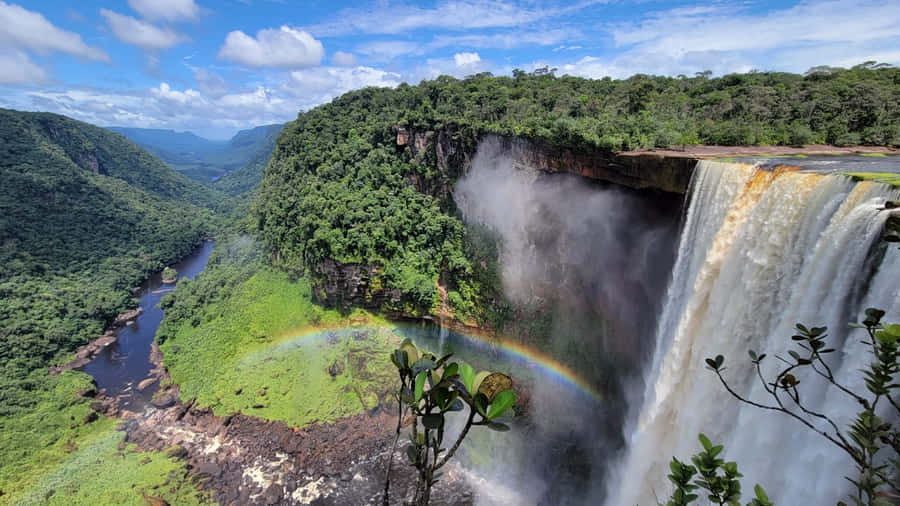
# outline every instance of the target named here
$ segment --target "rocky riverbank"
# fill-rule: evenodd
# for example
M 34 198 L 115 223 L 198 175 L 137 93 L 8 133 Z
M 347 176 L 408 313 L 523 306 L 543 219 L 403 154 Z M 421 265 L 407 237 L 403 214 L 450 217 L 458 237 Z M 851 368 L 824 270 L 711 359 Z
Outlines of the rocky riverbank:
M 223 417 L 214 415 L 210 409 L 195 407 L 192 401 L 181 402 L 178 386 L 172 385 L 161 362 L 162 355 L 155 344 L 151 359 L 154 366 L 149 379 L 161 385 L 150 406 L 138 413 L 122 408 L 121 399 L 108 396 L 101 390 L 92 408 L 108 416 L 122 418 L 127 442 L 136 444 L 143 451 L 164 451 L 189 463 L 189 478 L 197 481 L 202 488 L 211 491 L 215 500 L 221 504 L 259 504 L 380 505 L 387 462 L 397 419 L 381 407 L 328 425 L 314 425 L 299 430 L 280 423 L 239 414 Z M 451 467 L 436 489 L 433 504 L 472 504 L 472 495 L 459 468 Z M 392 504 L 398 504 L 412 495 L 416 478 L 404 459 L 405 448 L 402 443 L 398 448 L 392 473 Z
M 139 306 L 138 308 L 121 313 L 116 318 L 103 334 L 103 335 L 78 348 L 75 353 L 75 358 L 67 363 L 50 368 L 49 375 L 57 375 L 65 371 L 83 367 L 93 360 L 104 349 L 118 340 L 117 334 L 120 329 L 133 322 L 144 311 Z

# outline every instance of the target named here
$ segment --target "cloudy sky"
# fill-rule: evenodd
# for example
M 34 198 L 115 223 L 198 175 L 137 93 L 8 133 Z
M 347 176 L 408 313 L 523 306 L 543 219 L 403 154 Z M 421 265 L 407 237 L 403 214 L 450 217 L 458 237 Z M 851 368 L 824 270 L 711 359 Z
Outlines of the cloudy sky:
M 530 70 L 547 65 L 558 69 L 557 74 L 624 77 L 637 73 L 679 75 L 710 69 L 716 74 L 754 69 L 802 72 L 814 65 L 850 66 L 870 59 L 900 65 L 900 1 L 835 0 L 785 1 L 689 1 L 619 0 L 570 2 L 458 0 L 407 3 L 384 0 L 361 2 L 269 0 L 57 0 L 21 0 L 17 3 L 0 1 L 0 107 L 53 111 L 103 126 L 116 125 L 189 130 L 208 137 L 225 138 L 242 128 L 294 119 L 298 111 L 309 109 L 347 91 L 366 86 L 392 86 L 448 74 L 460 77 L 482 71 L 508 75 L 515 68 Z

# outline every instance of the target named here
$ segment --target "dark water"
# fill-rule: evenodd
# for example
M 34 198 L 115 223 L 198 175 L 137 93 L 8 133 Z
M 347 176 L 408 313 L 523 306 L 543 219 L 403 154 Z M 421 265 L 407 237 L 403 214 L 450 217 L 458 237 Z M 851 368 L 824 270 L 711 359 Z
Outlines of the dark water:
M 143 311 L 136 321 L 118 332 L 118 341 L 105 349 L 92 361 L 84 367 L 83 371 L 91 375 L 94 379 L 99 389 L 105 389 L 109 396 L 122 396 L 123 406 L 134 408 L 147 404 L 157 388 L 155 384 L 141 392 L 137 391 L 137 384 L 147 377 L 151 368 L 149 357 L 152 343 L 163 316 L 163 312 L 158 306 L 161 298 L 172 290 L 175 286 L 162 284 L 160 273 L 156 273 L 141 285 L 139 305 Z M 213 241 L 208 241 L 198 248 L 190 255 L 172 266 L 179 272 L 179 279 L 191 279 L 203 270 L 213 249 Z

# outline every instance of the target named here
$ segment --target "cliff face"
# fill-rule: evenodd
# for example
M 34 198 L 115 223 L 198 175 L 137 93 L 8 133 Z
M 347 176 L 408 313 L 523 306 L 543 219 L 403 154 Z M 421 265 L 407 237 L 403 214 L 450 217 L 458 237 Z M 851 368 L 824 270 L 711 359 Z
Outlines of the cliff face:
M 514 160 L 524 166 L 536 167 L 551 173 L 572 173 L 591 179 L 608 182 L 636 189 L 651 189 L 682 194 L 686 192 L 697 158 L 689 156 L 676 156 L 651 153 L 633 153 L 619 154 L 601 151 L 586 152 L 522 139 L 496 136 L 496 141 L 500 143 Z M 431 153 L 442 176 L 440 181 L 423 181 L 419 178 L 413 178 L 413 183 L 421 191 L 440 197 L 447 196 L 450 183 L 469 170 L 473 153 L 455 140 L 452 132 L 443 130 L 437 132 L 423 131 L 399 125 L 395 127 L 397 146 L 408 146 L 415 162 L 423 164 Z
M 398 303 L 401 299 L 400 291 L 384 289 L 381 285 L 380 278 L 381 273 L 379 267 L 366 264 L 343 263 L 330 259 L 326 259 L 316 264 L 316 289 L 314 294 L 319 301 L 333 307 L 353 307 L 378 308 L 387 303 Z

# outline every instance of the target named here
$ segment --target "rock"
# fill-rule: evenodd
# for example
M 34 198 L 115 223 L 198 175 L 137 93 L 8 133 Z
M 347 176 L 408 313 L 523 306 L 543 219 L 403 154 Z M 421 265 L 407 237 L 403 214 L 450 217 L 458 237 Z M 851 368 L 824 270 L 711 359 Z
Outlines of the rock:
M 175 405 L 178 399 L 176 395 L 172 393 L 162 392 L 158 392 L 152 397 L 151 404 L 155 407 L 160 409 L 164 409 Z
M 137 388 L 138 391 L 142 391 L 144 390 L 156 382 L 158 380 L 155 378 L 147 378 L 138 383 Z
M 97 420 L 99 416 L 96 411 L 92 411 L 86 415 L 83 420 L 83 423 L 86 424 L 92 423 Z
M 194 473 L 202 478 L 219 478 L 222 474 L 222 470 L 220 466 L 216 464 L 211 462 L 202 463 L 195 467 L 193 470 Z
M 274 505 L 279 503 L 283 497 L 283 493 L 281 485 L 272 484 L 266 489 L 264 493 L 265 505 Z

